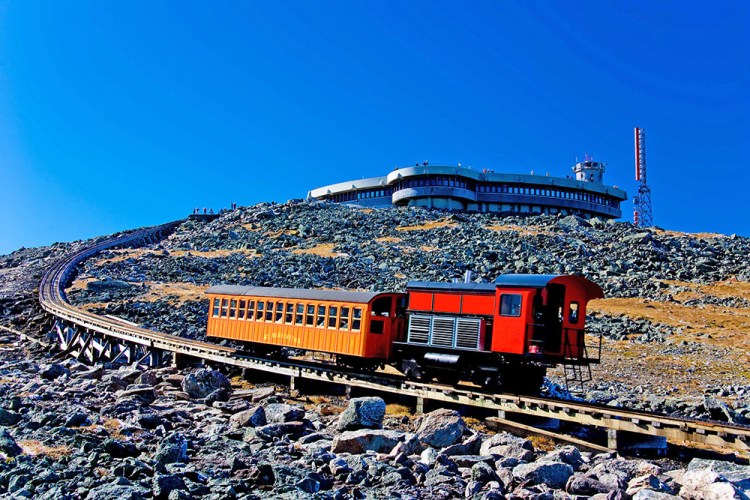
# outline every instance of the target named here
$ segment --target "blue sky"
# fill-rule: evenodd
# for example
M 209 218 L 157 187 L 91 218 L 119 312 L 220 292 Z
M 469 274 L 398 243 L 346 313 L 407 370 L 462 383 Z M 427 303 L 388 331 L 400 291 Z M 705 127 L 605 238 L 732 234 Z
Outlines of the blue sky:
M 313 187 L 387 172 L 394 166 L 426 160 L 513 172 L 546 171 L 565 177 L 573 162 L 587 153 L 608 164 L 605 181 L 635 193 L 633 174 L 633 126 L 645 127 L 655 222 L 661 227 L 692 232 L 712 231 L 750 236 L 747 195 L 750 176 L 750 8 L 746 2 L 643 1 L 333 2 L 45 1 L 0 1 L 0 252 L 71 240 L 182 218 L 196 206 L 220 207 L 302 197 Z M 623 204 L 624 220 L 632 219 L 632 203 Z

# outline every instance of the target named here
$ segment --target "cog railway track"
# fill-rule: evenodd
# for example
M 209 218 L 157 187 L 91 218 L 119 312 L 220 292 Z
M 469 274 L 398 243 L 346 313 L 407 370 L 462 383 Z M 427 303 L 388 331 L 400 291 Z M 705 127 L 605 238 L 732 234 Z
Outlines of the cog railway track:
M 39 285 L 39 300 L 41 307 L 55 318 L 54 334 L 65 352 L 90 361 L 109 360 L 139 361 L 155 366 L 188 358 L 290 376 L 293 384 L 295 378 L 326 382 L 415 397 L 419 408 L 427 400 L 478 407 L 497 411 L 503 424 L 514 425 L 504 417 L 511 414 L 548 418 L 606 429 L 610 435 L 609 448 L 617 448 L 617 434 L 622 432 L 653 436 L 734 450 L 746 453 L 750 451 L 750 427 L 726 423 L 679 418 L 593 404 L 510 394 L 490 394 L 469 386 L 452 387 L 443 385 L 412 382 L 400 377 L 380 373 L 356 374 L 332 367 L 293 361 L 275 361 L 252 357 L 232 348 L 145 329 L 123 320 L 96 315 L 72 305 L 66 299 L 65 288 L 73 277 L 78 264 L 101 251 L 121 246 L 135 246 L 153 242 L 172 231 L 184 221 L 180 220 L 157 226 L 137 230 L 104 240 L 73 253 L 58 261 L 47 272 Z

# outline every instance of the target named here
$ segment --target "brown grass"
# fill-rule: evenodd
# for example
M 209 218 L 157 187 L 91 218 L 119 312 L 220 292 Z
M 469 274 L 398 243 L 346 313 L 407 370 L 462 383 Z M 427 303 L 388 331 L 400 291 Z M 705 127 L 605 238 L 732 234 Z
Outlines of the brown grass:
M 454 227 L 457 225 L 455 222 L 445 219 L 435 221 L 431 221 L 421 225 L 408 226 L 404 226 L 396 227 L 396 231 L 423 231 L 430 230 L 438 228 L 447 227 Z
M 698 239 L 706 239 L 725 238 L 728 236 L 723 234 L 715 233 L 709 233 L 705 232 L 699 233 L 692 233 L 682 232 L 671 230 L 663 230 L 657 229 L 655 232 L 659 234 L 676 237 L 688 237 Z
M 747 334 L 750 330 L 750 310 L 746 309 L 709 305 L 698 307 L 687 306 L 677 303 L 652 301 L 647 299 L 633 298 L 614 298 L 593 301 L 589 303 L 589 310 L 616 316 L 625 316 L 637 319 L 646 319 L 650 321 L 676 327 L 682 327 L 686 329 L 681 337 L 677 337 L 678 340 L 694 340 L 696 335 L 710 334 L 713 338 L 707 341 L 717 345 L 750 348 L 750 340 Z
M 244 379 L 239 375 L 231 378 L 230 381 L 231 386 L 235 389 L 242 390 L 255 388 L 255 385 L 249 381 Z
M 307 254 L 316 255 L 322 257 L 337 257 L 341 255 L 340 253 L 334 252 L 334 243 L 323 243 L 313 247 L 304 249 L 297 249 L 293 250 L 293 254 Z
M 464 421 L 468 427 L 476 432 L 487 433 L 493 432 L 487 427 L 485 421 L 472 417 L 463 417 Z
M 408 406 L 400 404 L 386 404 L 386 415 L 393 417 L 401 417 L 405 416 L 410 417 L 414 416 L 413 410 Z
M 376 238 L 375 241 L 379 243 L 398 243 L 402 241 L 402 239 L 401 238 L 393 237 L 379 237 L 381 238 Z
M 538 451 L 548 452 L 555 449 L 555 443 L 550 437 L 539 435 L 533 434 L 527 437 L 532 444 L 535 450 Z
M 58 459 L 70 455 L 73 451 L 71 447 L 65 445 L 57 446 L 48 446 L 37 440 L 22 440 L 17 442 L 23 451 L 23 453 L 32 456 L 46 456 L 54 459 Z

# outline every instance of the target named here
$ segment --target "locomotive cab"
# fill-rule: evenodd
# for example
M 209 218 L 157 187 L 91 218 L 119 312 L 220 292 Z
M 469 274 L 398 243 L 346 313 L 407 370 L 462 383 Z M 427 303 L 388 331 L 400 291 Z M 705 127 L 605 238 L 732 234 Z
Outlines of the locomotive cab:
M 582 277 L 565 275 L 503 275 L 496 279 L 498 311 L 494 322 L 492 351 L 527 356 L 537 356 L 549 363 L 564 362 L 584 363 L 597 362 L 598 358 L 589 358 L 584 339 L 586 308 L 588 301 L 603 297 L 603 292 L 598 285 Z

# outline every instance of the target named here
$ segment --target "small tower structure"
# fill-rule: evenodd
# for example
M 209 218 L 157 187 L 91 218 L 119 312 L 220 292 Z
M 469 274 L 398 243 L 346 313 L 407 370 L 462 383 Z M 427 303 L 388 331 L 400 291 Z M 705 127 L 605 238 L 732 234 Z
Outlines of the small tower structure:
M 634 199 L 634 225 L 641 227 L 649 227 L 653 226 L 651 191 L 647 183 L 647 178 L 645 146 L 645 129 L 637 127 L 634 130 L 635 152 L 635 180 L 639 181 L 638 194 Z
M 603 176 L 606 166 L 604 163 L 594 161 L 592 157 L 586 154 L 584 161 L 578 163 L 572 168 L 575 174 L 576 180 L 603 184 Z

